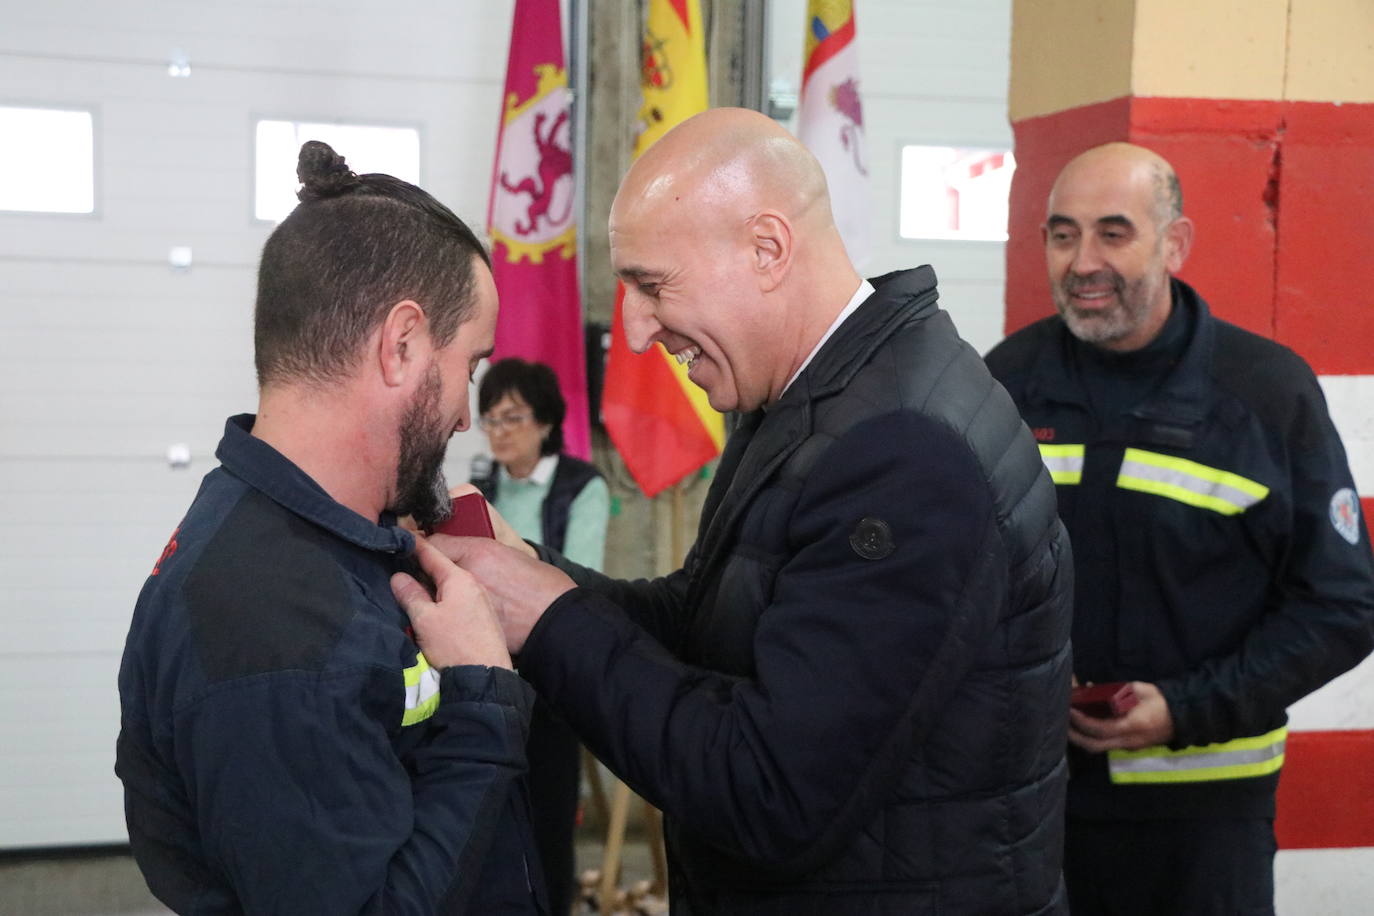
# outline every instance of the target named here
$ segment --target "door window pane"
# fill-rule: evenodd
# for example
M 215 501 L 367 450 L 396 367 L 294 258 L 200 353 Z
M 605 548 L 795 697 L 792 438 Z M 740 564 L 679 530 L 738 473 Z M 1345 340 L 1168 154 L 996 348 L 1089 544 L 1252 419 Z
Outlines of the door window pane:
M 57 213 L 92 213 L 94 209 L 94 152 L 93 119 L 91 111 L 14 107 L 0 107 L 0 177 L 0 210 Z

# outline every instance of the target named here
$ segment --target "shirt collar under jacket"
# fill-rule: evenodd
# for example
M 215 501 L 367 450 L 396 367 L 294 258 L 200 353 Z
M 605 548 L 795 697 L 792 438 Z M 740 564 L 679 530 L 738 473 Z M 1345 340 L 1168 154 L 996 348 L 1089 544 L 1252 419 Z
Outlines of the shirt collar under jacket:
M 255 414 L 241 414 L 228 419 L 216 455 L 224 469 L 294 513 L 347 541 L 369 550 L 408 556 L 414 549 L 414 539 L 410 532 L 396 526 L 392 513 L 384 513 L 379 523 L 366 518 L 334 500 L 321 486 L 268 443 L 251 435 Z
M 499 468 L 500 479 L 503 483 L 508 481 L 517 484 L 531 484 L 541 486 L 547 485 L 553 476 L 558 464 L 558 454 L 542 456 L 526 478 L 513 478 L 503 464 Z
M 822 347 L 850 315 L 871 295 L 875 292 L 875 288 L 868 280 L 864 279 L 845 307 L 835 319 L 802 363 L 789 379 L 783 390 L 784 393 L 811 362 Z

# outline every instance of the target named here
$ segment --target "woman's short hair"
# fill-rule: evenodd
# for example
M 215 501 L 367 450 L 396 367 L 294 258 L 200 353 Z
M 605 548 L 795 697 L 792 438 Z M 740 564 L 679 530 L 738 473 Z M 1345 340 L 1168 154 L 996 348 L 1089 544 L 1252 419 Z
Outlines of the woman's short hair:
M 566 403 L 561 393 L 556 373 L 548 364 L 526 361 L 519 358 L 506 358 L 493 363 L 485 373 L 479 387 L 478 398 L 479 412 L 485 414 L 499 401 L 508 394 L 514 394 L 531 408 L 536 423 L 548 425 L 551 431 L 541 444 L 541 455 L 557 454 L 562 451 L 564 443 L 562 424 L 566 414 Z

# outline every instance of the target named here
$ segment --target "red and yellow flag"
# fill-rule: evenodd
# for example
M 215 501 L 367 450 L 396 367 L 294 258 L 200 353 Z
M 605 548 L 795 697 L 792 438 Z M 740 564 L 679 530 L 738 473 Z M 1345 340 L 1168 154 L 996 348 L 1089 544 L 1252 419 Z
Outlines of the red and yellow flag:
M 869 255 L 871 214 L 866 145 L 859 80 L 859 68 L 853 0 L 809 0 L 806 21 L 802 86 L 799 102 L 797 136 L 818 159 L 827 178 L 834 217 L 852 262 L 861 267 Z
M 493 274 L 501 302 L 494 358 L 513 356 L 546 363 L 555 370 L 568 410 L 563 426 L 566 452 L 585 459 L 590 455 L 589 413 L 584 339 L 576 258 L 575 192 L 571 143 L 571 102 L 565 68 L 559 0 L 516 0 L 487 224 L 492 240 Z
M 602 401 L 602 414 L 608 433 L 640 489 L 651 498 L 720 454 L 724 438 L 723 417 L 709 406 L 705 392 L 689 381 L 685 366 L 679 365 L 660 345 L 638 356 L 627 345 L 622 320 L 623 288 L 618 292 Z M 642 45 L 642 104 L 635 156 L 639 155 L 676 124 L 708 107 L 705 44 L 698 0 L 650 0 Z

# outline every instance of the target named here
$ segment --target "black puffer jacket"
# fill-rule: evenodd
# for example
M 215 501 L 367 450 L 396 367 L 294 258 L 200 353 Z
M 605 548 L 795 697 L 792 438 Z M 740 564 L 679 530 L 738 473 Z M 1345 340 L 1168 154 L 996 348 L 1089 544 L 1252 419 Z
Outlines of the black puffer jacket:
M 593 750 L 667 814 L 673 914 L 736 913 L 800 914 L 1037 913 L 1064 911 L 1059 875 L 1069 661 L 1070 556 L 1050 480 L 1011 401 L 937 307 L 934 273 L 925 267 L 875 280 L 878 291 L 845 321 L 776 405 L 748 416 L 727 447 L 684 570 L 652 582 L 624 583 L 572 568 L 580 586 L 556 602 L 533 632 L 521 659 L 523 672 L 563 713 Z

